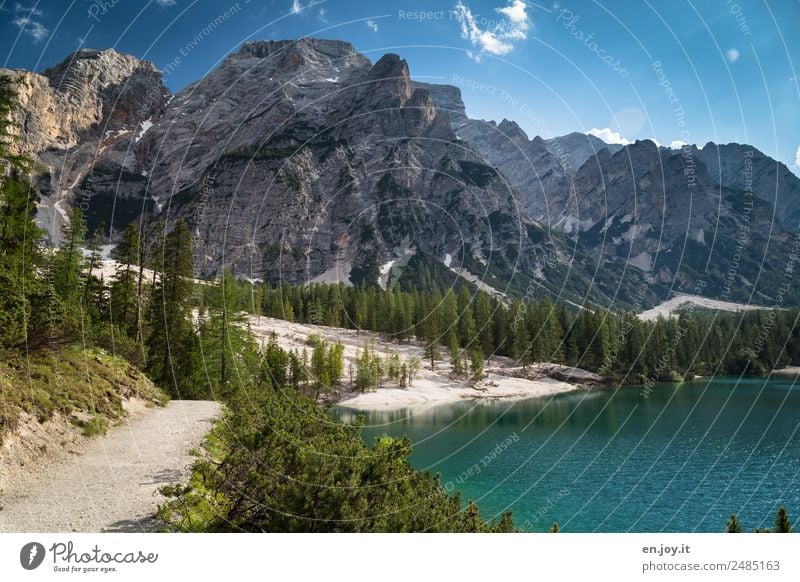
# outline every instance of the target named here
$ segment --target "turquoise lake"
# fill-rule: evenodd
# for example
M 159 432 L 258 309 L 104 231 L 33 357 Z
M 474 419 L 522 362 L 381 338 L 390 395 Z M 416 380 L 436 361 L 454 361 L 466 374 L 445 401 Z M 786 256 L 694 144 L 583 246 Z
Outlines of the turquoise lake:
M 647 396 L 641 388 L 597 389 L 548 398 L 511 401 L 464 401 L 425 408 L 363 413 L 366 421 L 363 437 L 370 444 L 377 434 L 408 435 L 415 445 L 411 460 L 417 468 L 441 474 L 443 484 L 478 502 L 484 518 L 511 509 L 518 527 L 527 531 L 546 531 L 556 520 L 564 532 L 719 532 L 732 512 L 736 512 L 746 529 L 771 526 L 777 506 L 786 505 L 791 520 L 800 522 L 800 387 L 794 378 L 723 378 L 655 386 Z M 339 407 L 332 413 L 346 421 L 361 413 Z

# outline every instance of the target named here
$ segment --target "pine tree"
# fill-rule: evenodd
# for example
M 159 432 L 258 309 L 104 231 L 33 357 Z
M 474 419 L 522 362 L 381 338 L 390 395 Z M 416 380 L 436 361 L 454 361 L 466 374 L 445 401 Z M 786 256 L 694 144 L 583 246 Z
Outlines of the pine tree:
M 356 361 L 355 389 L 364 392 L 370 389 L 379 387 L 382 371 L 380 358 L 375 354 L 373 341 L 369 340 L 365 345 L 363 351 L 357 352 Z
M 479 345 L 474 345 L 470 351 L 470 378 L 474 381 L 479 381 L 484 378 L 483 365 L 483 354 Z
M 277 335 L 274 331 L 271 333 L 264 352 L 264 359 L 262 376 L 269 379 L 272 386 L 280 388 L 286 385 L 288 378 L 287 374 L 289 363 L 289 356 L 286 351 L 279 347 Z
M 86 226 L 81 209 L 73 206 L 68 213 L 69 218 L 62 228 L 62 242 L 55 256 L 54 266 L 55 270 L 53 274 L 56 290 L 67 303 L 77 303 L 76 298 L 82 295 L 82 287 L 84 280 L 83 268 L 85 263 L 82 248 L 85 242 Z
M 296 349 L 289 352 L 289 380 L 292 386 L 296 389 L 302 388 L 306 381 L 307 377 L 307 372 L 303 361 L 297 351 Z
M 792 529 L 785 507 L 780 507 L 776 514 L 775 522 L 775 526 L 773 530 L 776 533 L 791 533 Z
M 329 350 L 328 361 L 328 370 L 331 386 L 337 386 L 341 385 L 344 373 L 344 347 L 341 343 L 337 343 L 331 346 Z
M 83 304 L 87 313 L 92 321 L 99 321 L 103 313 L 103 306 L 105 305 L 106 289 L 104 283 L 97 275 L 102 263 L 102 244 L 104 236 L 105 226 L 102 222 L 95 230 L 87 246 L 89 256 L 86 267 L 87 273 L 83 300 Z
M 725 526 L 725 533 L 739 533 L 743 532 L 741 524 L 738 519 L 735 513 L 730 515 L 730 517 Z
M 45 341 L 54 322 L 45 306 L 52 307 L 53 303 L 49 301 L 52 290 L 46 282 L 41 282 L 36 276 L 36 267 L 41 264 L 41 255 L 37 249 L 43 233 L 35 224 L 34 219 L 38 197 L 36 192 L 23 177 L 27 175 L 28 163 L 25 158 L 15 155 L 12 151 L 16 135 L 11 118 L 16 105 L 16 95 L 13 82 L 8 76 L 0 76 L 0 290 L 0 347 L 12 347 L 26 345 L 32 347 Z
M 421 367 L 421 363 L 419 359 L 415 357 L 410 357 L 405 364 L 407 370 L 408 386 L 413 388 L 413 384 Z
M 257 367 L 256 363 L 260 357 L 251 346 L 254 342 L 247 324 L 247 319 L 241 310 L 242 305 L 247 303 L 242 288 L 229 271 L 225 270 L 223 275 L 207 293 L 209 314 L 200 329 L 200 333 L 206 376 L 210 379 L 215 390 L 223 394 L 229 394 L 238 386 L 256 380 L 247 373 L 252 367 L 244 362 L 251 359 L 253 368 Z
M 138 284 L 135 268 L 139 263 L 140 253 L 140 243 L 138 233 L 134 224 L 130 223 L 123 232 L 122 239 L 117 247 L 117 256 L 118 262 L 114 281 L 111 286 L 111 300 L 112 322 L 135 338 L 138 332 L 136 316 L 137 312 Z
M 477 295 L 474 312 L 474 317 L 478 330 L 478 334 L 481 347 L 484 354 L 490 356 L 494 349 L 493 325 L 491 308 L 488 294 L 481 290 Z
M 452 289 L 448 289 L 443 298 L 439 312 L 439 319 L 443 333 L 447 340 L 449 346 L 451 342 L 451 336 L 455 335 L 458 341 L 459 323 L 459 316 L 457 303 L 455 294 L 453 293 Z
M 317 398 L 321 390 L 327 391 L 332 383 L 329 374 L 330 370 L 328 362 L 328 352 L 326 343 L 320 340 L 316 342 L 312 350 L 310 370 L 311 376 L 316 393 Z
M 147 370 L 154 381 L 177 397 L 193 394 L 196 390 L 197 370 L 199 348 L 195 350 L 197 338 L 195 334 L 191 317 L 191 304 L 193 296 L 191 239 L 188 228 L 183 221 L 179 221 L 165 238 L 163 247 L 157 257 L 157 264 L 162 272 L 153 290 L 149 327 L 151 331 L 147 341 L 148 355 Z
M 477 505 L 471 500 L 470 500 L 465 511 L 467 523 L 467 532 L 476 533 L 481 531 L 479 511 Z
M 463 368 L 461 362 L 460 348 L 457 335 L 454 333 L 449 333 L 449 348 L 451 363 L 451 373 L 456 376 L 460 376 L 463 372 Z
M 518 300 L 513 303 L 511 312 L 513 319 L 511 326 L 512 337 L 511 344 L 511 356 L 517 363 L 521 363 L 524 368 L 527 361 L 527 354 L 530 342 L 528 332 L 526 321 L 526 311 L 525 306 Z
M 471 310 L 469 306 L 460 314 L 459 333 L 461 340 L 461 345 L 468 346 L 474 343 L 478 343 L 476 324 L 473 318 Z
M 433 309 L 428 315 L 428 319 L 426 327 L 424 355 L 425 359 L 429 361 L 431 366 L 431 370 L 435 372 L 435 362 L 441 358 L 440 351 L 440 334 L 437 314 Z M 434 306 L 437 304 L 432 301 L 431 302 Z

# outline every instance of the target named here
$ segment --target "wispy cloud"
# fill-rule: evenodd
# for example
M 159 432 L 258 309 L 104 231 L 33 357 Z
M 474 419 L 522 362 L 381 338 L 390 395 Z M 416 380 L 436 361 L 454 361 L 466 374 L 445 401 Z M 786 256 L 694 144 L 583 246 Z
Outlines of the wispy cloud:
M 321 8 L 318 13 L 318 17 L 321 22 L 327 24 L 328 22 L 327 17 L 327 13 L 325 8 Z
M 371 20 L 367 20 L 365 24 L 371 30 L 375 33 L 377 33 L 379 29 L 378 25 L 375 21 Z
M 798 167 L 800 167 L 800 146 L 798 146 L 796 153 L 795 161 L 795 165 Z
M 166 7 L 173 6 L 176 4 L 176 0 L 156 0 L 157 4 L 162 7 Z
M 609 128 L 597 129 L 599 128 L 592 128 L 586 133 L 599 138 L 609 144 L 630 145 L 632 142 L 624 137 L 618 132 L 613 131 Z
M 531 24 L 527 11 L 527 4 L 522 0 L 514 0 L 506 6 L 495 8 L 496 12 L 501 18 L 484 18 L 473 14 L 470 8 L 459 0 L 455 7 L 456 19 L 460 22 L 462 38 L 469 40 L 472 45 L 487 53 L 500 56 L 506 55 L 513 50 L 515 41 L 521 41 L 526 39 Z M 475 52 L 470 57 L 480 63 L 480 58 L 475 58 Z
M 50 31 L 39 19 L 45 16 L 43 11 L 35 6 L 26 6 L 19 3 L 14 3 L 13 10 L 15 16 L 12 20 L 12 23 L 25 33 L 32 37 L 37 44 L 49 36 Z
M 292 0 L 290 11 L 295 14 L 299 13 L 303 8 L 299 1 L 300 0 Z
M 35 6 L 25 6 L 18 2 L 13 4 L 14 12 L 18 14 L 23 14 L 27 15 L 31 17 L 43 17 L 44 15 L 43 11 Z
M 731 48 L 726 51 L 725 56 L 729 63 L 734 63 L 739 60 L 740 55 L 739 51 L 735 48 Z

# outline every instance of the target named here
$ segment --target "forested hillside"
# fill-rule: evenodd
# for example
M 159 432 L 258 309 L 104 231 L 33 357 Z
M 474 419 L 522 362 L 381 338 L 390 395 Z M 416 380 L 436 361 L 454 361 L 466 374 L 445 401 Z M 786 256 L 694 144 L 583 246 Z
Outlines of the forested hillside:
M 413 337 L 427 345 L 467 351 L 488 359 L 496 355 L 510 357 L 522 365 L 551 362 L 576 366 L 611 377 L 616 383 L 637 384 L 661 380 L 667 381 L 709 374 L 758 374 L 800 362 L 800 333 L 797 329 L 798 310 L 756 310 L 738 313 L 716 312 L 689 307 L 676 317 L 643 322 L 632 313 L 577 307 L 547 300 L 536 302 L 499 300 L 482 291 L 470 291 L 467 286 L 427 293 L 401 290 L 399 286 L 386 292 L 376 287 L 348 287 L 343 285 L 279 286 L 241 282 L 242 298 L 241 309 L 291 321 L 382 332 L 400 343 Z
M 42 421 L 55 409 L 68 413 L 72 406 L 99 413 L 98 401 L 129 388 L 89 374 L 86 384 L 73 385 L 72 391 L 86 389 L 85 394 L 64 393 L 59 366 L 76 361 L 75 354 L 103 362 L 125 360 L 142 371 L 170 396 L 181 398 L 212 398 L 224 402 L 229 412 L 211 437 L 213 458 L 198 465 L 192 486 L 169 491 L 183 500 L 163 510 L 164 518 L 179 530 L 314 531 L 510 531 L 513 527 L 509 514 L 494 524 L 482 520 L 474 503 L 465 504 L 439 487 L 436 477 L 414 470 L 408 462 L 409 441 L 383 438 L 371 448 L 361 443 L 356 429 L 334 422 L 301 392 L 273 383 L 265 373 L 267 359 L 244 324 L 238 283 L 229 274 L 208 285 L 195 285 L 190 232 L 182 222 L 145 246 L 133 224 L 126 229 L 119 250 L 120 261 L 112 282 L 100 277 L 100 246 L 107 231 L 101 224 L 88 241 L 86 221 L 79 207 L 72 209 L 57 248 L 48 247 L 34 221 L 38 193 L 29 180 L 30 161 L 13 153 L 17 129 L 8 121 L 15 104 L 15 85 L 0 75 L 0 286 L 0 362 L 15 368 L 10 385 L 0 384 L 0 432 L 12 428 L 18 410 L 41 411 Z M 101 381 L 107 396 L 91 393 Z

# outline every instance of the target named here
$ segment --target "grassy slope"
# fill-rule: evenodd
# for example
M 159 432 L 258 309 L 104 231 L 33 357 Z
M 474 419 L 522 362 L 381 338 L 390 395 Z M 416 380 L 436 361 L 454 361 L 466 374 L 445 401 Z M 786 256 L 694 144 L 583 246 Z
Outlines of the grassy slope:
M 44 350 L 26 356 L 11 352 L 0 353 L 0 444 L 7 432 L 15 428 L 23 411 L 37 417 L 41 423 L 46 421 L 57 411 L 62 412 L 88 436 L 104 432 L 108 424 L 124 416 L 123 400 L 135 397 L 163 405 L 167 398 L 147 377 L 124 360 L 98 349 L 70 346 L 56 351 Z

